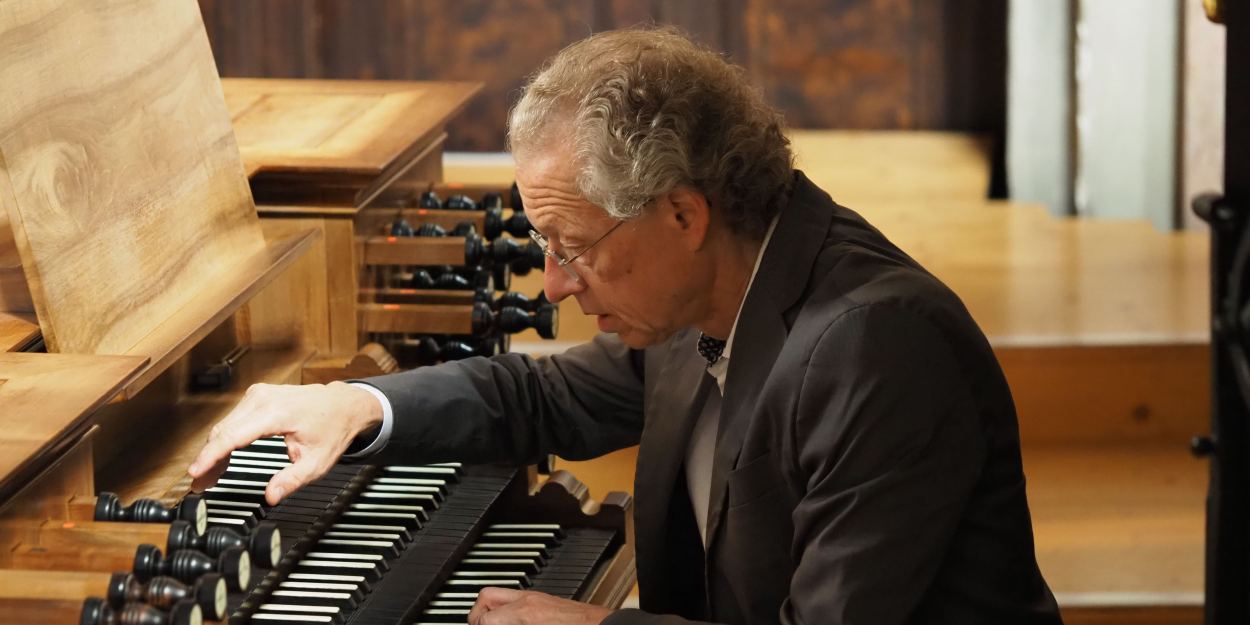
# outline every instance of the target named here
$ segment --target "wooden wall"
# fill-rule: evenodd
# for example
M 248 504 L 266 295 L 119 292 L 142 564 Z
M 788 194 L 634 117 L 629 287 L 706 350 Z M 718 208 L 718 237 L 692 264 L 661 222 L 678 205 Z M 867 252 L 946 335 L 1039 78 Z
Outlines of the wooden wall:
M 1006 1 L 957 0 L 459 0 L 199 0 L 222 76 L 239 76 L 473 80 L 486 82 L 487 89 L 452 131 L 449 150 L 501 150 L 505 114 L 525 76 L 563 46 L 595 31 L 644 23 L 674 24 L 747 67 L 772 101 L 785 109 L 791 126 L 805 128 L 977 130 L 1001 137 L 1005 115 Z

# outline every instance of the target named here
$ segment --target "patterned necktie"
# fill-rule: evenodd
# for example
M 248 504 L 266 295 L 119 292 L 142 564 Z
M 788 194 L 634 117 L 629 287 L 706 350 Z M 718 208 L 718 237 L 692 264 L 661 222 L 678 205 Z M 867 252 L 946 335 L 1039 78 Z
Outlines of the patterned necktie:
M 724 340 L 714 338 L 701 333 L 698 341 L 697 348 L 698 353 L 706 359 L 709 367 L 719 360 L 727 342 Z

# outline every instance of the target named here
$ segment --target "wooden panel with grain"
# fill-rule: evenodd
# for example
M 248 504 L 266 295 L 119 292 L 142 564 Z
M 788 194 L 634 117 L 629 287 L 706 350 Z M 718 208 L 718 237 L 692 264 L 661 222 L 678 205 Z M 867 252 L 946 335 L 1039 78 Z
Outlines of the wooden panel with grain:
M 232 270 L 235 259 L 264 251 L 264 244 L 241 166 L 208 45 L 195 2 L 7 2 L 0 9 L 0 83 L 25 85 L 0 99 L 0 199 L 8 212 L 48 349 L 81 353 L 126 353 L 155 327 L 194 298 L 204 285 Z
M 222 83 L 243 160 L 263 173 L 303 171 L 361 173 L 375 176 L 417 154 L 440 133 L 446 122 L 460 112 L 481 86 L 475 83 L 225 79 Z
M 1039 566 L 1062 606 L 1065 619 L 1080 623 L 1188 624 L 1200 622 L 1202 595 L 1207 464 L 1191 456 L 1184 445 L 1120 444 L 1105 442 L 1095 445 L 1025 446 L 1023 453 Z

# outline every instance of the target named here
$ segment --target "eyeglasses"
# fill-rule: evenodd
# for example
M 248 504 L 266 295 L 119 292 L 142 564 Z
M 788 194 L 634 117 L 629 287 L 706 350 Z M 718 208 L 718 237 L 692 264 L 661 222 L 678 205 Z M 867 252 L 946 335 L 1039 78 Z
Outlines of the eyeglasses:
M 556 261 L 557 266 L 561 267 L 574 282 L 581 282 L 580 275 L 569 265 L 582 256 L 623 224 L 624 220 L 619 220 L 609 230 L 580 252 L 571 257 L 566 257 L 561 253 L 550 248 L 548 239 L 543 235 L 532 228 L 529 233 L 531 238 L 541 249 L 544 255 Z

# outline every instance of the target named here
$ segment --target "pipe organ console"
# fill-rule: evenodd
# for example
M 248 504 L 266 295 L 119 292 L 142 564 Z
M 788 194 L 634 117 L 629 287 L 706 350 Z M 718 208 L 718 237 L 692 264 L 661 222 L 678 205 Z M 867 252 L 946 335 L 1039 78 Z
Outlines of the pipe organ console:
M 421 287 L 419 269 L 450 266 L 466 277 L 485 271 L 496 289 L 507 290 L 513 272 L 523 275 L 546 264 L 541 251 L 527 237 L 530 228 L 516 189 L 441 183 L 443 130 L 448 120 L 461 111 L 480 86 L 460 83 L 227 79 L 221 82 L 253 195 L 267 236 L 278 236 L 300 228 L 311 228 L 321 233 L 323 244 L 293 272 L 282 304 L 307 310 L 310 322 L 326 320 L 329 332 L 309 332 L 319 356 L 303 373 L 306 381 L 324 381 L 385 372 L 381 362 L 370 369 L 346 369 L 353 362 L 368 363 L 361 345 L 372 342 L 387 347 L 428 334 L 474 338 L 474 331 L 498 334 L 500 324 L 463 311 L 432 315 L 378 309 L 365 293 L 369 289 Z M 509 313 L 502 325 L 521 329 L 530 325 L 544 339 L 550 315 L 523 317 Z M 457 315 L 463 322 L 453 330 L 436 326 Z M 275 124 L 281 123 L 283 142 L 273 142 Z M 415 364 L 402 357 L 394 362 L 401 366 Z M 260 305 L 261 309 L 280 305 L 275 301 Z M 343 297 L 347 291 L 362 294 L 354 298 Z M 312 158 L 318 146 L 326 148 Z
M 633 586 L 631 500 L 620 492 L 594 503 L 583 485 L 566 472 L 451 463 L 384 466 L 344 463 L 273 507 L 262 499 L 266 481 L 290 462 L 282 438 L 262 439 L 234 453 L 223 479 L 203 493 L 191 493 L 185 469 L 211 430 L 253 383 L 323 382 L 390 371 L 400 364 L 382 345 L 363 341 L 375 331 L 400 353 L 419 351 L 418 365 L 494 353 L 523 328 L 554 338 L 559 316 L 546 299 L 505 292 L 512 273 L 542 268 L 544 259 L 524 237 L 529 228 L 515 193 L 429 184 L 441 178 L 442 127 L 480 87 L 468 84 L 313 81 L 228 81 L 222 95 L 195 0 L 68 0 L 53 7 L 34 1 L 0 14 L 0 83 L 29 86 L 0 100 L 0 152 L 8 185 L 0 198 L 0 256 L 20 258 L 29 307 L 1 312 L 38 317 L 44 352 L 0 353 L 0 624 L 197 625 L 204 621 L 237 623 L 461 623 L 482 586 L 528 588 L 609 606 L 618 606 Z M 284 106 L 299 106 L 310 92 L 342 105 L 317 110 L 352 111 L 353 118 L 333 120 L 343 136 L 308 140 L 291 161 L 271 141 L 276 123 L 285 139 L 298 138 L 309 116 L 281 116 Z M 194 385 L 195 373 L 229 359 L 231 372 L 219 384 Z M 50 194 L 36 172 L 93 171 L 93 176 L 61 176 Z M 255 200 L 307 197 L 308 203 L 255 206 Z M 84 55 L 83 50 L 119 47 L 118 54 Z M 55 145 L 86 145 L 70 156 Z M 409 205 L 395 200 L 420 185 Z

